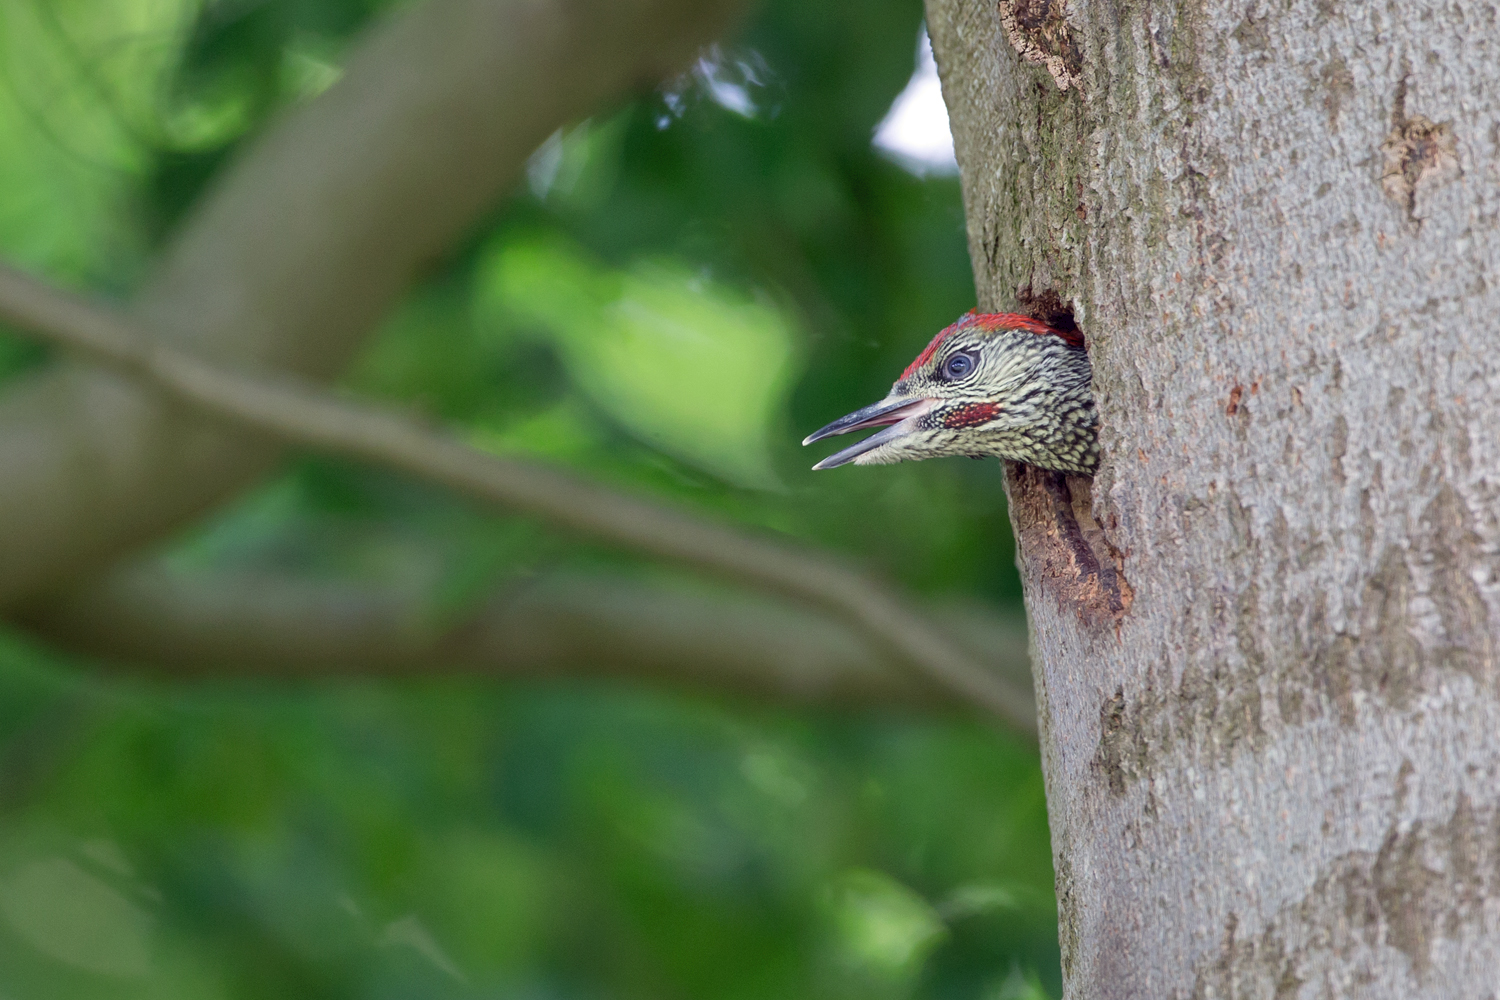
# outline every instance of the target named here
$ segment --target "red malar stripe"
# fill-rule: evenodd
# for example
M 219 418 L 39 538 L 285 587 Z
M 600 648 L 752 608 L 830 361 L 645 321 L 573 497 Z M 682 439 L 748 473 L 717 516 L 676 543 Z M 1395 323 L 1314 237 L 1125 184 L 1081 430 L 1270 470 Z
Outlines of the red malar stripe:
M 960 405 L 948 412 L 943 418 L 943 426 L 950 429 L 972 427 L 989 422 L 1000 410 L 999 404 L 987 402 L 978 402 Z
M 1084 348 L 1084 340 L 1078 332 L 1060 330 L 1032 318 L 1017 314 L 1007 313 L 986 314 L 970 311 L 948 327 L 939 332 L 919 355 L 903 372 L 901 377 L 905 378 L 929 361 L 937 349 L 948 337 L 961 330 L 977 328 L 986 332 L 1000 330 L 1024 330 L 1035 334 L 1057 336 L 1073 347 Z

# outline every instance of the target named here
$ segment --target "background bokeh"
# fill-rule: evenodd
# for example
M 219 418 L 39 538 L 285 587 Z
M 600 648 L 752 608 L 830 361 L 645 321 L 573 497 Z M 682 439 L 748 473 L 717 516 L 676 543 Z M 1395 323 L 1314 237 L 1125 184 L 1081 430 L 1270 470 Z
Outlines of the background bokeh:
M 172 684 L 56 654 L 17 631 L 0 631 L 0 997 L 977 998 L 999 1000 L 1059 995 L 1056 919 L 1041 777 L 1034 749 L 973 718 L 854 706 L 805 710 L 618 683 L 497 684 L 474 680 L 290 683 L 231 678 Z M 835 549 L 941 604 L 1021 612 L 999 463 L 953 460 L 812 475 L 803 434 L 877 397 L 934 331 L 974 304 L 958 183 L 951 175 L 917 176 L 872 148 L 871 135 L 912 73 L 922 10 L 915 0 L 826 5 L 778 0 L 677 82 L 558 132 L 533 158 L 524 184 L 411 294 L 346 377 L 346 388 L 440 419 L 485 449 L 544 458 L 604 482 Z M 160 243 L 230 156 L 284 109 L 331 85 L 352 37 L 392 5 L 364 0 L 9 0 L 0 7 L 0 254 L 67 286 L 123 297 L 140 281 Z M 418 593 L 439 623 L 506 581 L 557 568 L 664 573 L 383 472 L 302 455 L 255 491 L 169 544 L 171 563 L 389 582 Z M 0 335 L 0 374 L 14 381 L 50 357 L 21 339 Z

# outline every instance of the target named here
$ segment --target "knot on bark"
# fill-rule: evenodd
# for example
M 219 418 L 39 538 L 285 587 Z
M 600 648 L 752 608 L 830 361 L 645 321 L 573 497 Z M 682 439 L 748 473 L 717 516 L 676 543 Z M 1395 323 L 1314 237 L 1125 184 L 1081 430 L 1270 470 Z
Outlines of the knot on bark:
M 1013 48 L 1025 61 L 1045 67 L 1060 89 L 1065 91 L 1080 84 L 1083 65 L 1082 53 L 1066 20 L 1066 0 L 998 0 L 999 19 Z
M 1407 83 L 1404 75 L 1396 90 L 1391 130 L 1381 147 L 1383 162 L 1381 184 L 1386 194 L 1405 208 L 1408 219 L 1420 223 L 1416 213 L 1416 198 L 1420 186 L 1431 186 L 1456 176 L 1460 172 L 1454 135 L 1450 123 L 1436 123 L 1421 115 L 1407 116 L 1406 111 Z

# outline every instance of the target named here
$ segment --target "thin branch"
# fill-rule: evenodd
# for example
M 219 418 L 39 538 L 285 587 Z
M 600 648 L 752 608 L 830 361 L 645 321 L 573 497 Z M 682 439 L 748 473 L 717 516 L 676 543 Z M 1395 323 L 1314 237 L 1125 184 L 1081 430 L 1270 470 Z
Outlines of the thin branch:
M 310 678 L 368 676 L 427 678 L 458 674 L 517 679 L 621 678 L 800 704 L 890 704 L 924 709 L 968 706 L 868 645 L 848 626 L 802 607 L 751 595 L 719 591 L 652 578 L 552 573 L 508 585 L 456 617 L 442 616 L 409 588 L 308 580 L 288 574 L 175 571 L 154 562 L 121 567 L 22 621 L 31 631 L 64 649 L 101 658 L 110 670 L 129 664 L 150 673 L 178 678 L 246 677 Z M 956 615 L 949 626 L 991 653 L 1013 677 L 1028 675 L 1025 628 L 974 613 Z
M 1029 695 L 974 661 L 904 603 L 869 579 L 827 558 L 616 492 L 533 462 L 497 457 L 477 450 L 447 432 L 425 428 L 396 413 L 341 398 L 305 383 L 229 371 L 156 342 L 128 318 L 59 291 L 9 267 L 0 269 L 0 319 L 49 343 L 77 351 L 149 382 L 208 415 L 226 419 L 296 445 L 394 468 L 484 501 L 537 518 L 555 528 L 821 607 L 852 623 L 875 642 L 961 696 L 1024 732 L 1036 732 L 1035 710 Z

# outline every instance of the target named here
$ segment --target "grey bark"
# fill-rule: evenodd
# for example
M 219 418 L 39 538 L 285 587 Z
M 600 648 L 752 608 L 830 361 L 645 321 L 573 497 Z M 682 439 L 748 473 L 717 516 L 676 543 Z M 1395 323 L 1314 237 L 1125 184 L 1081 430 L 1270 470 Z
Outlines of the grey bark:
M 1060 905 L 1068 998 L 1486 998 L 1500 990 L 1500 430 L 1494 411 L 1500 376 L 1500 14 L 1491 2 L 1189 1 L 928 0 L 928 18 L 956 136 L 981 306 L 1072 309 L 1091 346 L 1105 460 L 1093 483 L 1011 470 L 1009 489 L 1027 591 Z

